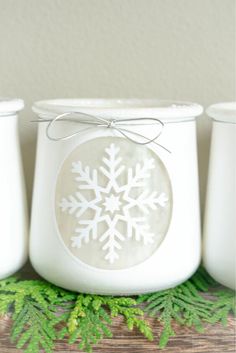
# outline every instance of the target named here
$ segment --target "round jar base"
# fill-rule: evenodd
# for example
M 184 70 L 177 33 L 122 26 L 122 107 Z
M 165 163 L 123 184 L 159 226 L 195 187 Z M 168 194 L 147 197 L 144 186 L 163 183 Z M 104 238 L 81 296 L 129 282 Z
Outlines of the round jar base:
M 137 282 L 128 288 L 127 281 L 121 282 L 117 285 L 111 284 L 110 289 L 109 286 L 102 283 L 94 288 L 93 283 L 96 282 L 96 274 L 94 271 L 94 281 L 90 280 L 92 279 L 87 280 L 83 276 L 83 280 L 79 281 L 71 280 L 71 282 L 65 280 L 65 277 L 62 277 L 60 272 L 56 272 L 54 268 L 50 268 L 46 266 L 41 263 L 37 263 L 31 260 L 32 265 L 36 272 L 42 277 L 46 280 L 58 286 L 68 290 L 83 293 L 102 295 L 107 295 L 122 296 L 135 295 L 149 293 L 168 289 L 173 288 L 189 279 L 196 271 L 200 264 L 200 251 L 197 259 L 196 257 L 195 263 L 186 264 L 187 271 L 180 271 L 178 275 L 176 275 L 176 268 L 174 273 L 173 271 L 172 277 L 168 277 L 165 281 L 158 279 L 158 274 L 155 278 L 156 271 L 150 272 L 145 276 L 145 283 L 147 284 L 141 283 L 140 285 L 141 280 L 137 272 L 135 276 Z M 112 278 L 113 276 L 111 272 L 110 277 Z M 125 272 L 130 270 L 124 270 Z M 163 278 L 163 272 L 161 277 Z M 149 281 L 146 280 L 149 277 Z M 103 289 L 107 287 L 107 289 Z

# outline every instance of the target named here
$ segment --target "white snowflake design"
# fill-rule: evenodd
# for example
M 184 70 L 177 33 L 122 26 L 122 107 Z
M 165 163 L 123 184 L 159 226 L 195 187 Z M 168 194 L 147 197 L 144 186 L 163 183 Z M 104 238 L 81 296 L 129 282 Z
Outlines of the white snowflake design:
M 120 148 L 113 143 L 105 149 L 102 164 L 98 169 L 93 169 L 88 166 L 83 166 L 80 161 L 72 162 L 72 173 L 76 174 L 75 180 L 78 186 L 78 191 L 74 194 L 62 199 L 59 205 L 62 211 L 74 216 L 78 221 L 78 227 L 75 228 L 75 234 L 71 238 L 71 247 L 80 248 L 91 241 L 98 241 L 102 243 L 102 249 L 105 253 L 104 258 L 108 263 L 113 264 L 119 257 L 119 253 L 122 249 L 121 243 L 132 238 L 144 245 L 150 244 L 154 242 L 155 234 L 151 232 L 146 217 L 151 210 L 155 210 L 159 207 L 164 208 L 168 202 L 168 198 L 164 192 L 159 194 L 155 191 L 151 192 L 145 190 L 146 183 L 151 176 L 151 170 L 155 168 L 154 162 L 154 158 L 144 160 L 142 164 L 137 163 L 134 168 L 127 168 L 122 163 L 122 159 L 119 155 Z M 94 194 L 94 199 L 88 199 L 83 192 L 83 190 L 91 190 Z M 98 180 L 99 172 L 101 176 L 106 178 L 107 182 L 105 186 L 100 186 Z M 106 225 L 105 230 L 102 234 L 98 234 L 98 225 L 103 222 Z M 131 196 L 133 190 L 142 187 L 143 191 L 136 197 Z M 131 210 L 135 207 L 139 210 L 141 215 L 135 217 L 131 215 Z M 83 216 L 88 210 L 93 211 L 94 216 L 91 220 Z M 125 175 L 127 182 L 124 186 L 119 184 L 119 177 Z M 118 226 L 121 221 L 125 224 L 126 232 L 121 233 Z

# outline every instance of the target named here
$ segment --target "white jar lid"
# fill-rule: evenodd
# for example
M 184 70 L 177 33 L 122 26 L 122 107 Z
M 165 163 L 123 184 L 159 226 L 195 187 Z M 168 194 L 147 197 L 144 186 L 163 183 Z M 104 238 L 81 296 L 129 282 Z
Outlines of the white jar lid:
M 2 97 L 0 97 L 0 115 L 12 115 L 21 110 L 24 108 L 24 101 L 21 99 L 14 99 Z
M 32 110 L 41 117 L 53 118 L 57 115 L 69 112 L 81 112 L 94 115 L 101 116 L 108 118 L 118 117 L 123 118 L 146 117 L 155 118 L 168 122 L 176 122 L 190 120 L 194 119 L 196 116 L 201 115 L 203 111 L 203 107 L 199 104 L 187 102 L 166 101 L 162 101 L 155 99 L 57 99 L 53 100 L 49 100 L 36 102 L 33 106 Z
M 236 123 L 236 102 L 227 102 L 223 103 L 220 103 L 212 105 L 206 110 L 206 113 L 215 120 L 218 121 L 229 123 Z

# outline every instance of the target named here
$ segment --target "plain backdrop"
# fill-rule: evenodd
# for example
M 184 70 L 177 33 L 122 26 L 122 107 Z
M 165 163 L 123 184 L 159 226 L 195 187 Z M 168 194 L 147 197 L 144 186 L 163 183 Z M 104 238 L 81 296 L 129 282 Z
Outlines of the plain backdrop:
M 25 172 L 29 201 L 31 196 L 35 156 L 36 134 L 36 126 L 29 121 L 34 117 L 30 107 L 34 101 L 48 98 L 87 97 L 128 97 L 188 100 L 200 103 L 205 107 L 215 102 L 235 100 L 236 53 L 235 48 L 235 29 L 236 17 L 234 0 L 0 0 L 0 96 L 22 97 L 27 106 L 20 116 L 20 131 Z M 203 115 L 198 121 L 199 166 L 202 203 L 204 203 L 210 136 L 210 121 Z

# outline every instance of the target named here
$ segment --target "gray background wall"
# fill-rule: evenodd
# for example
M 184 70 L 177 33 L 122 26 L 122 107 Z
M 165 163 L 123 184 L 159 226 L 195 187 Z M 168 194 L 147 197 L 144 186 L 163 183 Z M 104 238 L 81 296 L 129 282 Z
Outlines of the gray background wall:
M 20 132 L 29 199 L 31 198 L 36 138 L 36 127 L 28 121 L 32 118 L 31 107 L 33 101 L 40 99 L 70 97 L 129 97 L 189 100 L 202 103 L 205 107 L 214 102 L 235 100 L 235 76 L 236 72 L 235 33 L 235 0 L 0 0 L 0 96 L 23 97 L 27 106 L 20 119 Z M 202 202 L 204 198 L 208 156 L 210 124 L 203 115 L 198 122 L 199 159 Z

